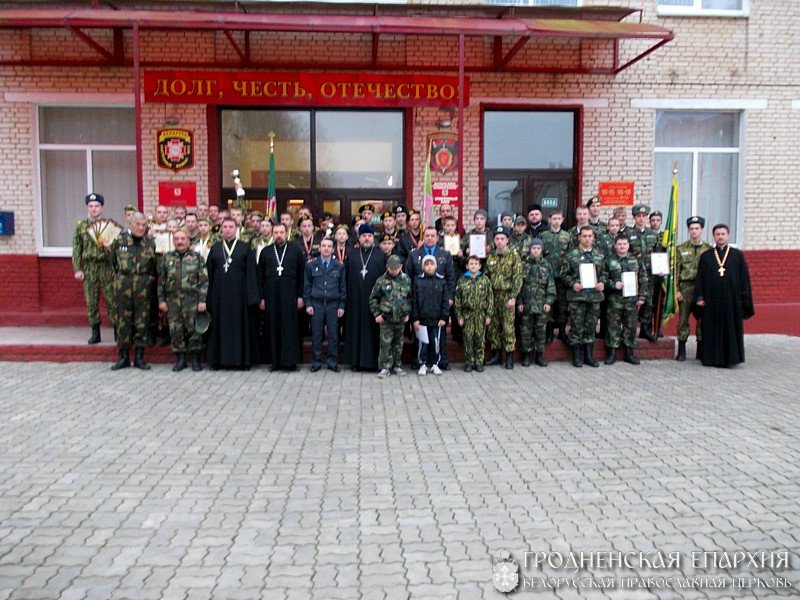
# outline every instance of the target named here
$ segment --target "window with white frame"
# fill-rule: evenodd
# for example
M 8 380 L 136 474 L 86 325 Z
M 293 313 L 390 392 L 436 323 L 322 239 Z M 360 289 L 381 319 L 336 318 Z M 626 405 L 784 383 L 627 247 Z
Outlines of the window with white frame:
M 38 108 L 38 148 L 41 200 L 41 237 L 43 249 L 69 248 L 76 221 L 86 217 L 85 196 L 91 192 L 102 194 L 105 198 L 104 214 L 119 221 L 124 217 L 123 205 L 137 202 L 137 181 L 134 110 L 130 108 L 108 107 L 65 107 L 43 106 Z
M 656 136 L 654 170 L 654 210 L 660 210 L 666 218 L 669 206 L 672 172 L 676 167 L 679 190 L 679 239 L 684 240 L 687 236 L 685 221 L 689 216 L 700 215 L 706 219 L 707 229 L 720 221 L 729 225 L 731 242 L 736 243 L 738 224 L 740 185 L 740 162 L 741 151 L 740 112 L 657 111 L 656 116 Z
M 749 0 L 658 0 L 657 10 L 659 15 L 694 16 L 730 16 L 737 17 L 748 16 L 749 12 Z

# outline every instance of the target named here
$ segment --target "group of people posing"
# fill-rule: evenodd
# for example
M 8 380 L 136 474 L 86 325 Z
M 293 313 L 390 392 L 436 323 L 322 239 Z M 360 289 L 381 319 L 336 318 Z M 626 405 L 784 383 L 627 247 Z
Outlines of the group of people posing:
M 527 217 L 503 213 L 497 226 L 489 227 L 485 209 L 474 212 L 472 230 L 461 234 L 451 208 L 444 207 L 435 226 L 422 227 L 418 212 L 400 205 L 381 215 L 381 232 L 375 234 L 373 205 L 363 205 L 352 228 L 335 224 L 328 213 L 316 221 L 306 208 L 297 217 L 285 212 L 276 224 L 258 212 L 233 207 L 229 212 L 200 204 L 195 214 L 178 210 L 172 218 L 162 205 L 150 220 L 130 206 L 126 207 L 127 228 L 111 240 L 104 237 L 103 196 L 91 193 L 86 199 L 89 217 L 78 222 L 73 241 L 73 261 L 76 279 L 84 283 L 93 344 L 100 341 L 98 295 L 103 290 L 116 337 L 119 357 L 114 370 L 132 365 L 145 370 L 144 352 L 160 326 L 177 357 L 173 370 L 202 370 L 201 353 L 212 369 L 247 369 L 256 364 L 270 364 L 270 370 L 294 370 L 302 360 L 303 339 L 311 334 L 311 371 L 339 371 L 340 339 L 344 338 L 344 362 L 354 370 L 378 372 L 378 376 L 405 375 L 401 357 L 405 338 L 415 339 L 412 366 L 421 375 L 448 371 L 447 332 L 465 347 L 465 371 L 482 371 L 486 364 L 514 368 L 514 352 L 519 344 L 523 366 L 545 366 L 544 349 L 557 336 L 572 348 L 572 365 L 600 366 L 592 354 L 599 326 L 607 348 L 605 364 L 614 364 L 619 346 L 627 363 L 640 364 L 634 353 L 636 335 L 654 342 L 659 329 L 653 322 L 654 277 L 649 257 L 660 248 L 660 215 L 639 204 L 632 209 L 634 224 L 627 227 L 624 208 L 605 223 L 599 219 L 600 201 L 596 196 L 576 210 L 576 226 L 563 231 L 561 212 L 544 219 L 540 205 L 530 205 Z M 700 316 L 702 306 L 716 303 L 713 281 L 704 280 L 701 258 L 711 246 L 702 241 L 703 218 L 695 216 L 687 221 L 690 239 L 677 249 L 680 312 L 678 360 L 684 360 L 690 313 Z M 716 359 L 699 345 L 704 364 L 734 364 L 744 359 L 741 331 L 733 329 L 734 344 L 714 333 Z M 750 287 L 743 259 L 725 243 L 714 267 L 738 265 L 736 285 Z M 485 361 L 486 338 L 492 356 Z M 752 297 L 744 313 L 752 313 Z M 738 347 L 732 361 L 729 347 Z

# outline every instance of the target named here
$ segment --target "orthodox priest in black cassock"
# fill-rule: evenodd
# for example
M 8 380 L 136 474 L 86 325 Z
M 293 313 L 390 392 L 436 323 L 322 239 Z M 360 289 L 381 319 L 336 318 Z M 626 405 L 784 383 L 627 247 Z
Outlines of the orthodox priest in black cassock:
M 224 237 L 210 249 L 206 263 L 209 278 L 208 307 L 211 317 L 207 349 L 207 362 L 211 368 L 248 368 L 258 360 L 258 342 L 257 325 L 253 318 L 253 311 L 259 300 L 258 282 L 254 255 L 249 245 L 235 238 L 235 221 L 225 221 L 222 226 L 223 237 L 226 233 L 226 224 L 230 238 Z
M 728 367 L 745 362 L 744 337 L 743 320 L 750 318 L 755 314 L 748 269 L 742 252 L 727 245 L 727 227 L 725 226 L 724 244 L 720 244 L 719 225 L 714 227 L 714 235 L 717 245 L 700 256 L 695 284 L 694 302 L 703 301 L 701 326 L 702 336 L 702 347 L 699 354 L 704 366 Z
M 302 299 L 303 281 L 305 261 L 297 244 L 286 242 L 285 228 L 277 224 L 273 229 L 273 243 L 262 250 L 258 263 L 261 292 L 265 314 L 264 318 L 268 353 L 271 358 L 271 371 L 282 369 L 294 370 L 298 363 L 302 362 L 302 355 L 298 316 L 298 299 Z
M 376 281 L 386 270 L 386 255 L 374 245 L 374 228 L 368 224 L 363 224 L 359 229 L 359 248 L 350 250 L 346 259 L 347 273 L 347 298 L 345 312 L 345 363 L 350 365 L 354 370 L 377 370 L 379 350 L 379 329 L 369 308 L 369 297 Z

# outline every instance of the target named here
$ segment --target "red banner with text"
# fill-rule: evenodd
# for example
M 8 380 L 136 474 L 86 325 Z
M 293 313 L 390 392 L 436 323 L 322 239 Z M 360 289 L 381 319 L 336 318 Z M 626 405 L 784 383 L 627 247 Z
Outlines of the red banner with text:
M 164 103 L 194 103 L 234 105 L 341 106 L 400 107 L 409 106 L 454 106 L 458 104 L 458 78 L 429 75 L 384 75 L 353 73 L 234 72 L 222 71 L 145 71 L 144 76 L 145 101 Z M 465 79 L 463 104 L 468 104 L 468 80 Z

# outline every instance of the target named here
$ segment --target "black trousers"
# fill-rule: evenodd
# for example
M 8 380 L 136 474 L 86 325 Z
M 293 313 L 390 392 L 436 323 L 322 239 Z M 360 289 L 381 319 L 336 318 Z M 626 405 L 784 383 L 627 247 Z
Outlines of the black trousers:
M 338 314 L 339 300 L 323 302 L 313 301 L 311 304 L 314 310 L 314 314 L 310 316 L 311 326 L 312 348 L 312 365 L 322 366 L 322 353 L 323 331 L 327 326 L 327 337 L 328 347 L 326 363 L 330 366 L 337 365 L 338 343 Z

